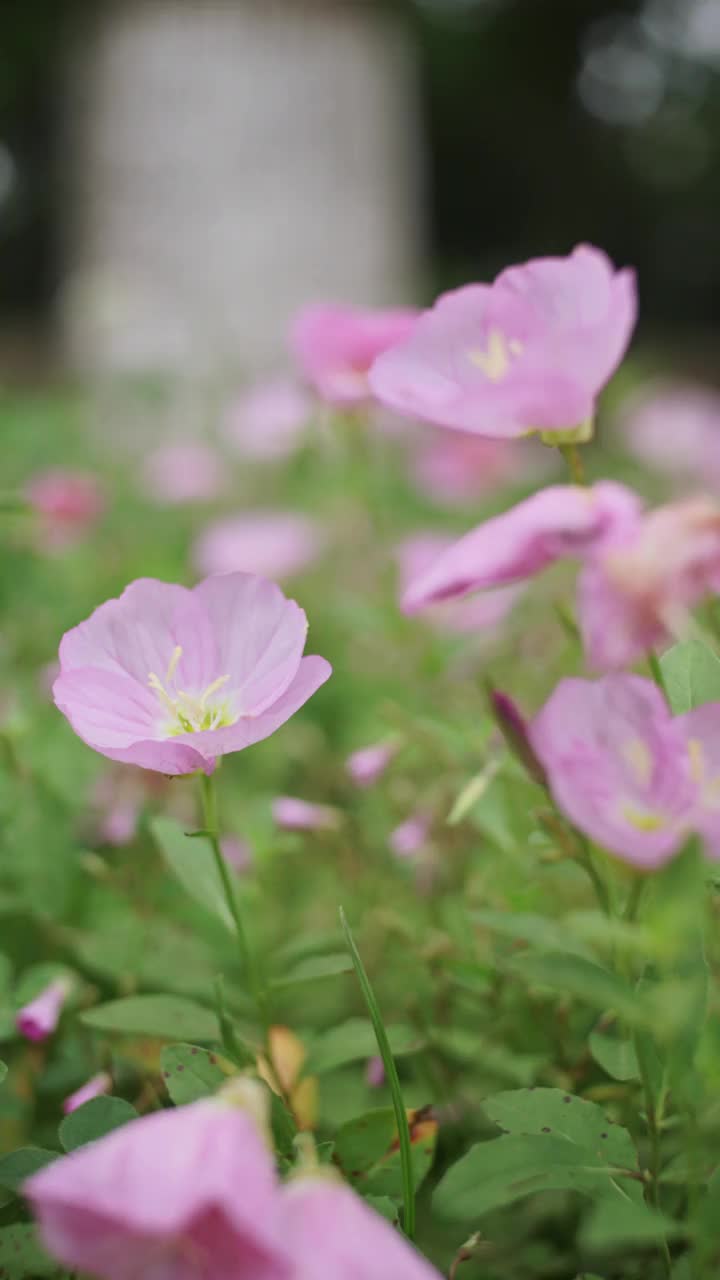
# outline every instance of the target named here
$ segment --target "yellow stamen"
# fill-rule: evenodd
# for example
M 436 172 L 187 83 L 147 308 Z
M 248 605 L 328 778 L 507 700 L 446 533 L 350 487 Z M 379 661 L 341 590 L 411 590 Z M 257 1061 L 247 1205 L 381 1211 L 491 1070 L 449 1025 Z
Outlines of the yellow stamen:
M 182 656 L 183 652 L 182 646 L 178 645 L 174 649 L 166 673 L 166 683 L 169 684 L 174 676 L 177 666 Z
M 635 809 L 631 806 L 626 806 L 623 811 L 623 815 L 627 821 L 638 830 L 642 832 L 652 832 L 661 830 L 667 826 L 667 820 L 665 816 L 657 813 L 645 812 Z
M 641 739 L 637 738 L 626 741 L 622 747 L 622 754 L 626 762 L 630 767 L 637 781 L 644 785 L 649 782 L 652 774 L 652 757 L 649 748 Z
M 488 335 L 486 349 L 474 350 L 470 352 L 470 359 L 472 363 L 479 367 L 490 381 L 497 382 L 501 381 L 509 371 L 513 358 L 521 354 L 523 348 L 522 343 L 515 339 L 507 339 L 499 329 L 491 329 Z
M 688 750 L 691 778 L 696 784 L 700 785 L 704 782 L 705 776 L 705 760 L 703 746 L 701 741 L 697 739 L 690 739 L 688 742 Z

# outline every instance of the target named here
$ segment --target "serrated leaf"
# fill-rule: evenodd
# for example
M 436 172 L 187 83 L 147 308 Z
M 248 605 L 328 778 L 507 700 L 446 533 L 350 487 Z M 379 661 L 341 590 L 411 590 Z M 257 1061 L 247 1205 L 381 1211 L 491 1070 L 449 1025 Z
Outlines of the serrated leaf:
M 370 1057 L 377 1053 L 377 1042 L 372 1024 L 368 1019 L 352 1018 L 316 1037 L 311 1046 L 305 1069 L 308 1074 L 323 1074 L 347 1063 Z M 418 1034 L 412 1027 L 400 1025 L 386 1027 L 394 1057 L 415 1052 L 423 1046 Z
M 65 1117 L 59 1126 L 58 1137 L 65 1151 L 68 1152 L 100 1138 L 138 1117 L 138 1113 L 130 1103 L 121 1098 L 110 1096 L 99 1096 L 88 1101 Z
M 59 1153 L 41 1148 L 29 1146 L 20 1148 L 0 1158 L 0 1188 L 8 1192 L 16 1193 L 26 1179 L 39 1170 L 58 1158 Z
M 228 929 L 233 930 L 233 920 L 227 904 L 210 843 L 196 832 L 189 837 L 178 824 L 166 817 L 157 817 L 150 822 L 151 834 L 166 863 L 189 895 L 214 915 L 221 919 Z
M 80 1015 L 80 1020 L 86 1025 L 105 1032 L 136 1035 L 148 1035 L 158 1038 L 176 1040 L 179 1035 L 188 1041 L 213 1041 L 219 1039 L 219 1029 L 215 1014 L 195 1003 L 179 996 L 167 995 L 139 995 L 112 1001 L 86 1011 Z
M 699 640 L 693 639 L 675 645 L 661 656 L 660 663 L 662 675 L 671 709 L 675 715 L 683 714 L 707 702 L 720 701 L 720 660 L 709 647 Z
M 273 985 L 277 987 L 312 981 L 351 972 L 353 967 L 351 959 L 346 953 L 336 955 L 310 956 L 298 963 L 289 973 L 274 979 Z
M 164 1083 L 171 1098 L 177 1106 L 213 1095 L 233 1072 L 230 1064 L 224 1070 L 220 1056 L 200 1047 L 188 1044 L 175 1044 L 164 1047 L 161 1053 L 161 1067 Z
M 56 1277 L 62 1274 L 59 1264 L 48 1256 L 42 1248 L 35 1227 L 28 1222 L 0 1228 L 0 1273 L 4 1280 L 25 1280 L 29 1277 Z
M 639 1078 L 639 1069 L 636 1052 L 631 1041 L 594 1031 L 589 1038 L 589 1048 L 594 1059 L 611 1078 L 620 1081 L 635 1080 Z

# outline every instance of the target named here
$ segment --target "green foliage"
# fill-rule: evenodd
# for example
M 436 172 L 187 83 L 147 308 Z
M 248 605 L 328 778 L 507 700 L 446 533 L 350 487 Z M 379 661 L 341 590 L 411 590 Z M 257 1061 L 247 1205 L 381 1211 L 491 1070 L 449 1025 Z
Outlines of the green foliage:
M 58 1136 L 65 1151 L 69 1152 L 88 1143 L 101 1138 L 137 1117 L 138 1113 L 131 1105 L 122 1098 L 110 1096 L 99 1096 L 86 1102 L 65 1117 L 59 1127 Z
M 347 1063 L 369 1058 L 377 1053 L 377 1044 L 372 1024 L 368 1019 L 353 1018 L 330 1029 L 314 1039 L 306 1066 L 308 1074 L 323 1074 Z M 422 1046 L 417 1033 L 411 1027 L 398 1025 L 386 1028 L 391 1049 L 395 1057 L 417 1052 Z
M 671 708 L 674 714 L 683 714 L 705 703 L 720 700 L 720 658 L 702 641 L 694 639 L 677 644 L 665 652 L 660 659 L 661 672 Z
M 219 1029 L 215 1015 L 192 1001 L 173 995 L 162 996 L 140 995 L 117 1000 L 92 1008 L 81 1015 L 82 1022 L 89 1027 L 105 1032 L 127 1035 L 145 1035 L 168 1039 L 182 1035 L 191 1040 L 210 1041 L 218 1039 Z
M 218 1055 L 198 1046 L 187 1044 L 173 1044 L 163 1048 L 160 1060 L 163 1080 L 172 1101 L 177 1105 L 188 1103 L 214 1094 L 221 1085 L 227 1081 L 230 1072 L 224 1068 L 222 1060 Z
M 19 1191 L 23 1182 L 37 1171 L 58 1158 L 58 1153 L 36 1147 L 23 1147 L 0 1158 L 0 1188 L 5 1191 L 15 1193 Z
M 227 928 L 232 929 L 232 918 L 227 905 L 209 841 L 199 836 L 192 838 L 169 818 L 156 817 L 150 825 L 152 835 L 166 863 L 188 894 L 224 923 Z
M 26 1222 L 0 1227 L 0 1266 L 3 1276 L 10 1280 L 28 1280 L 28 1277 L 59 1277 L 65 1275 L 57 1263 L 46 1254 L 39 1242 L 36 1230 L 32 1224 Z

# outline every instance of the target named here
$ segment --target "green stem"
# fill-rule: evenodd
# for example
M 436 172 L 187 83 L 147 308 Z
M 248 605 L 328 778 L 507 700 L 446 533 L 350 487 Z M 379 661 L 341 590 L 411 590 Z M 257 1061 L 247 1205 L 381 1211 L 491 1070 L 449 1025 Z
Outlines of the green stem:
M 558 445 L 559 450 L 566 462 L 573 483 L 582 486 L 586 486 L 587 482 L 580 452 L 577 445 L 573 443 L 566 443 Z
M 344 910 L 340 907 L 340 918 L 357 977 L 369 1012 L 390 1090 L 399 1139 L 401 1171 L 403 1188 L 403 1229 L 406 1236 L 413 1241 L 415 1234 L 415 1198 L 411 1140 L 408 1122 L 396 1066 L 380 1010 L 367 974 L 345 915 Z
M 667 690 L 664 679 L 660 662 L 657 655 L 653 650 L 649 650 L 647 654 L 647 659 L 652 678 L 667 700 Z

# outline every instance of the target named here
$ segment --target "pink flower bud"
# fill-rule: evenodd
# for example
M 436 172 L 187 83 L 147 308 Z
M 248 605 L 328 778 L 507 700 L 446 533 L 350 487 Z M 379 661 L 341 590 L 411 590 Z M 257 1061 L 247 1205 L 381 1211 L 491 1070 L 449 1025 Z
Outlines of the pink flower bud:
M 33 1042 L 41 1042 L 50 1036 L 56 1029 L 68 992 L 68 982 L 63 979 L 56 979 L 48 984 L 34 999 L 19 1009 L 16 1015 L 16 1026 L 21 1035 Z
M 356 786 L 363 788 L 372 786 L 384 773 L 397 751 L 397 746 L 390 743 L 379 743 L 359 750 L 351 754 L 346 761 L 346 771 Z
M 276 825 L 282 829 L 293 831 L 315 831 L 336 829 L 339 823 L 339 813 L 328 806 L 311 803 L 295 797 L 279 796 L 272 803 L 272 814 Z
M 112 1088 L 112 1077 L 106 1072 L 101 1072 L 90 1078 L 87 1082 L 65 1098 L 62 1104 L 63 1114 L 69 1114 L 87 1102 L 100 1095 L 109 1093 Z

